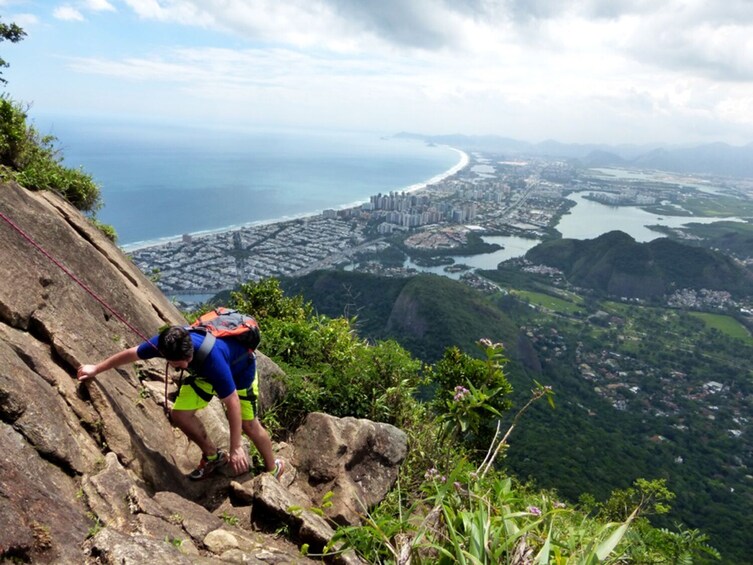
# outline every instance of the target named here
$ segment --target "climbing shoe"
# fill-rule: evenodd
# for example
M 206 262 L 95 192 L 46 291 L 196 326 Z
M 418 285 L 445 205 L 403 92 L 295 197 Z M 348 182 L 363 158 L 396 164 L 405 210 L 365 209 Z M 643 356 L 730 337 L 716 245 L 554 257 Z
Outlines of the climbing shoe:
M 188 475 L 189 478 L 193 480 L 199 480 L 204 479 L 211 475 L 220 467 L 226 463 L 228 459 L 227 454 L 224 450 L 219 449 L 217 452 L 215 457 L 211 459 L 203 453 L 200 463 L 197 468 Z
M 276 479 L 279 481 L 285 470 L 285 464 L 284 460 L 280 459 L 276 459 L 274 463 L 275 463 L 275 468 L 269 473 Z

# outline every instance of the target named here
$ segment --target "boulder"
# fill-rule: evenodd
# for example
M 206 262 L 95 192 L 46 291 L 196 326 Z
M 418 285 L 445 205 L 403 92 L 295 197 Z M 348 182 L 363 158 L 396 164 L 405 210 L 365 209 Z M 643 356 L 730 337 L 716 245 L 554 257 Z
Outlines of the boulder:
M 292 443 L 294 454 L 293 463 L 297 472 L 296 477 L 290 486 L 290 491 L 311 501 L 317 507 L 328 492 L 332 491 L 331 506 L 324 510 L 327 516 L 337 524 L 359 525 L 366 511 L 382 500 L 396 482 L 400 465 L 407 455 L 407 437 L 405 433 L 392 425 L 352 418 L 338 418 L 322 413 L 310 413 L 293 436 Z
M 108 563 L 122 565 L 142 565 L 146 563 L 153 565 L 218 565 L 226 562 L 216 557 L 205 557 L 181 551 L 181 542 L 173 540 L 157 539 L 148 535 L 140 534 L 126 535 L 110 528 L 105 528 L 97 533 L 92 539 L 85 544 L 92 563 Z

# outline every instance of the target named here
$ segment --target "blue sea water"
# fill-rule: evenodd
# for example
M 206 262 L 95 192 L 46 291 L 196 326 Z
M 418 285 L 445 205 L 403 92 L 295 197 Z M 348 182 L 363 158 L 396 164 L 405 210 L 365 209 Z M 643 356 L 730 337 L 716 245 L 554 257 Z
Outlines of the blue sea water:
M 40 132 L 55 135 L 67 166 L 84 168 L 101 187 L 104 205 L 97 215 L 98 219 L 115 227 L 120 245 L 124 246 L 194 233 L 305 215 L 366 200 L 373 194 L 399 190 L 428 180 L 456 165 L 461 157 L 454 149 L 376 134 L 328 131 L 259 130 L 251 131 L 210 129 L 154 123 L 125 123 L 115 121 L 47 118 L 34 121 Z

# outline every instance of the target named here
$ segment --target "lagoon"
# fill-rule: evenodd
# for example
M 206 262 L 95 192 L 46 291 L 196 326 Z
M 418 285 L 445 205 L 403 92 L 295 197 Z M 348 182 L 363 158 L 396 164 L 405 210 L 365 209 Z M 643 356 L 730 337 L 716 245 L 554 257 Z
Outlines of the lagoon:
M 647 242 L 665 236 L 659 232 L 650 230 L 647 226 L 656 225 L 677 228 L 689 223 L 702 223 L 706 224 L 721 221 L 743 221 L 738 218 L 710 218 L 687 216 L 659 216 L 634 206 L 610 206 L 586 199 L 582 193 L 574 193 L 567 197 L 577 204 L 563 216 L 556 226 L 563 238 L 578 239 L 592 239 L 610 231 L 618 230 L 628 234 L 639 242 Z M 539 239 L 528 239 L 515 236 L 482 236 L 483 242 L 501 244 L 503 249 L 491 253 L 468 256 L 452 256 L 456 264 L 465 264 L 475 269 L 495 269 L 500 262 L 524 256 L 526 252 L 539 243 Z M 413 268 L 420 272 L 433 273 L 458 279 L 463 273 L 446 273 L 443 266 L 431 267 L 422 267 L 407 259 L 405 267 Z
M 487 243 L 502 245 L 502 249 L 489 253 L 466 256 L 453 256 L 455 263 L 468 265 L 472 269 L 496 269 L 500 262 L 525 255 L 528 250 L 541 242 L 537 239 L 530 239 L 514 236 L 482 236 L 482 240 Z M 458 280 L 463 273 L 449 273 L 444 270 L 444 266 L 424 267 L 418 265 L 409 259 L 404 264 L 404 268 L 413 268 L 420 272 L 437 274 Z
M 647 242 L 664 236 L 661 232 L 650 230 L 647 226 L 656 225 L 677 228 L 689 223 L 702 223 L 706 224 L 726 220 L 741 221 L 737 218 L 709 218 L 690 216 L 659 216 L 634 206 L 610 206 L 586 199 L 584 194 L 580 193 L 571 194 L 568 198 L 576 203 L 575 207 L 571 209 L 569 214 L 565 214 L 555 228 L 561 233 L 563 238 L 582 239 L 592 239 L 610 231 L 618 230 L 627 233 L 639 242 Z

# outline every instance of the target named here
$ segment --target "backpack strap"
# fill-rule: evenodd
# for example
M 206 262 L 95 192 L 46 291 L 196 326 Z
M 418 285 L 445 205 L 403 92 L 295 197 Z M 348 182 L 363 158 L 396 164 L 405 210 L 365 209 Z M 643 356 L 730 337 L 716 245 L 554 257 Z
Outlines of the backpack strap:
M 202 333 L 204 335 L 204 339 L 202 343 L 194 353 L 192 363 L 196 363 L 200 367 L 204 362 L 213 348 L 217 339 L 218 338 L 204 328 L 188 327 L 190 328 L 185 328 L 190 332 Z M 249 350 L 241 355 L 230 363 L 231 366 L 235 365 L 245 359 L 255 358 L 254 350 Z
M 214 346 L 216 341 L 216 337 L 209 332 L 204 332 L 204 339 L 202 343 L 196 351 L 195 350 L 193 361 L 197 362 L 200 366 L 204 362 Z

